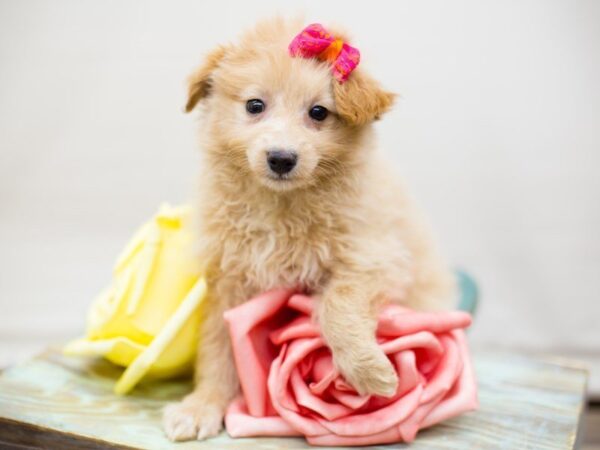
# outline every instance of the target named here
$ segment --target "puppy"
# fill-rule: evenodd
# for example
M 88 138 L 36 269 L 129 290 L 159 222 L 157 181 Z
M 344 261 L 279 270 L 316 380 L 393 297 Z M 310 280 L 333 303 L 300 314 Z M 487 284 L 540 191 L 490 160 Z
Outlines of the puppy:
M 278 19 L 265 22 L 243 35 L 239 44 L 222 46 L 211 52 L 190 80 L 187 110 L 200 109 L 202 146 L 205 165 L 202 173 L 199 213 L 200 258 L 204 262 L 209 289 L 197 360 L 195 390 L 179 403 L 165 408 L 164 429 L 171 440 L 205 439 L 220 432 L 225 408 L 238 391 L 238 384 L 222 313 L 259 293 L 277 287 L 295 287 L 320 298 L 316 316 L 340 373 L 361 393 L 391 397 L 399 384 L 391 363 L 376 344 L 374 334 L 378 305 L 382 300 L 399 302 L 418 309 L 447 308 L 453 297 L 453 278 L 436 252 L 421 217 L 384 161 L 377 155 L 372 123 L 390 108 L 395 98 L 358 67 L 343 84 L 332 78 L 331 65 L 320 60 L 289 56 L 288 45 L 303 25 Z

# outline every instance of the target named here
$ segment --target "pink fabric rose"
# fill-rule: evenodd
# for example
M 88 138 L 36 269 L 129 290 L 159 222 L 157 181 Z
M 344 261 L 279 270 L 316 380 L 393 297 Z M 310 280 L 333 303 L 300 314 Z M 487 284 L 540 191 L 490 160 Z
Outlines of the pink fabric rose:
M 225 419 L 227 431 L 233 437 L 268 436 L 304 436 L 312 445 L 369 445 L 414 440 L 417 431 L 478 407 L 476 385 L 463 329 L 471 324 L 470 314 L 458 311 L 433 313 L 415 312 L 397 305 L 385 306 L 379 317 L 376 340 L 395 366 L 400 381 L 396 394 L 390 398 L 359 395 L 334 368 L 331 355 L 311 317 L 314 299 L 285 290 L 274 290 L 261 295 L 225 313 L 230 332 L 234 356 L 243 394 L 230 404 Z

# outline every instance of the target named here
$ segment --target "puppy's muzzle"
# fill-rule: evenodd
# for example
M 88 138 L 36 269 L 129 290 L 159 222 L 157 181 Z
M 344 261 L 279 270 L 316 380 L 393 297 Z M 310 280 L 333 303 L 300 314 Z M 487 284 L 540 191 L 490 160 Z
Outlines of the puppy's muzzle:
M 296 152 L 292 151 L 283 150 L 275 149 L 267 152 L 267 162 L 271 171 L 279 175 L 283 175 L 291 172 L 296 165 L 297 161 L 297 156 Z

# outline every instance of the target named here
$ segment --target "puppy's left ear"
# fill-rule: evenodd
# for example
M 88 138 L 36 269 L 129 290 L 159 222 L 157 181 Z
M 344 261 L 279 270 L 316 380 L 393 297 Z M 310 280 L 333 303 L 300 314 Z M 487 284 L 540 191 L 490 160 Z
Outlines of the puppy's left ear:
M 217 68 L 227 52 L 227 47 L 223 46 L 219 46 L 207 55 L 203 64 L 189 77 L 188 98 L 185 110 L 187 112 L 191 112 L 199 101 L 208 95 L 209 95 L 212 85 L 212 77 L 213 73 Z
M 333 84 L 334 97 L 338 114 L 343 120 L 349 124 L 357 126 L 364 125 L 380 118 L 380 116 L 389 110 L 393 104 L 396 94 L 388 92 L 382 89 L 378 82 L 365 73 L 360 70 L 355 70 L 343 84 L 333 80 Z

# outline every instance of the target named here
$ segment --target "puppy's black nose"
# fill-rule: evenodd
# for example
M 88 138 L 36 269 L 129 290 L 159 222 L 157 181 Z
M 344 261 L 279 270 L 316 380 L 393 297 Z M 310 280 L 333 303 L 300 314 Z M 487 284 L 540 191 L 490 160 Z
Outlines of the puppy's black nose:
M 272 171 L 280 175 L 288 173 L 295 167 L 297 160 L 297 155 L 294 151 L 278 150 L 272 150 L 267 152 L 267 161 L 269 166 Z

